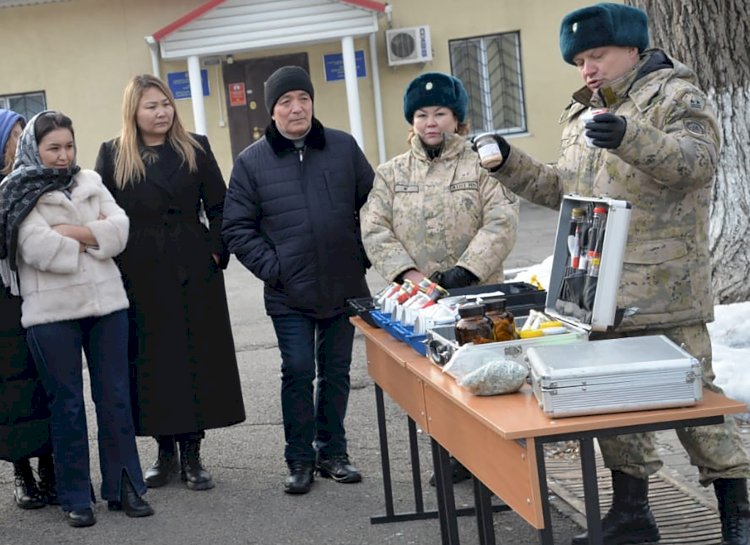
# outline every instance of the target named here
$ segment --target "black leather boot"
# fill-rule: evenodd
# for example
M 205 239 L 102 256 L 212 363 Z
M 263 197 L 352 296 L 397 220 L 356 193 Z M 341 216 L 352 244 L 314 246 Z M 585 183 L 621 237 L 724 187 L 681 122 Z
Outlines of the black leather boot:
M 130 479 L 125 470 L 122 471 L 120 490 L 120 500 L 108 500 L 108 509 L 111 511 L 124 511 L 128 517 L 137 518 L 150 516 L 154 514 L 154 510 L 135 490 Z
M 315 466 L 312 462 L 294 460 L 288 462 L 289 474 L 284 483 L 284 491 L 289 494 L 305 494 L 310 491 L 314 477 Z
M 145 472 L 144 477 L 146 485 L 150 488 L 156 488 L 166 485 L 178 471 L 178 465 L 176 453 L 176 446 L 174 436 L 160 436 L 156 438 L 158 445 L 158 455 L 156 460 L 150 468 Z
M 722 545 L 750 545 L 750 507 L 748 503 L 747 479 L 718 479 L 713 482 L 720 514 L 722 527 Z
M 66 513 L 67 520 L 69 525 L 76 528 L 93 526 L 96 522 L 96 518 L 92 509 L 90 507 L 82 509 L 70 511 Z
M 329 478 L 341 483 L 357 483 L 361 482 L 362 478 L 361 472 L 357 468 L 351 464 L 348 455 L 344 453 L 335 455 L 328 457 L 319 457 L 317 461 L 317 470 L 320 476 L 324 478 Z
M 180 440 L 179 444 L 180 450 L 180 472 L 181 480 L 185 482 L 187 487 L 192 490 L 205 490 L 213 488 L 215 485 L 210 474 L 202 465 L 200 457 L 200 445 L 201 439 L 197 438 L 192 438 L 185 440 Z
M 612 471 L 613 498 L 611 507 L 602 520 L 602 545 L 623 545 L 630 544 L 651 543 L 659 541 L 660 534 L 648 502 L 648 479 L 639 479 L 618 471 Z M 588 534 L 584 533 L 572 538 L 572 545 L 588 545 Z
M 59 505 L 59 501 L 56 488 L 56 481 L 54 469 L 54 461 L 52 453 L 38 457 L 38 468 L 39 480 L 38 487 L 40 492 L 48 505 Z
M 13 463 L 15 479 L 14 480 L 14 498 L 18 507 L 22 509 L 37 509 L 45 506 L 46 503 L 38 488 L 33 475 L 29 459 L 27 458 Z

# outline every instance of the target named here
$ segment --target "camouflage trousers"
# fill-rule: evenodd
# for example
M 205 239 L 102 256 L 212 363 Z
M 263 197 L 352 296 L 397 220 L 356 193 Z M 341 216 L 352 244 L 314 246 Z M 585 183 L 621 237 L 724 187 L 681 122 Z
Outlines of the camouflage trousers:
M 723 424 L 705 426 L 676 428 L 677 436 L 688 454 L 691 464 L 698 467 L 700 484 L 707 486 L 717 478 L 750 478 L 750 460 L 739 435 L 734 419 L 730 416 L 725 418 Z M 649 432 L 597 438 L 606 467 L 640 478 L 646 478 L 660 469 L 663 464 L 657 454 L 654 444 L 655 433 Z M 702 362 L 704 388 L 722 394 L 721 389 L 713 383 L 715 376 L 712 367 L 712 355 L 710 338 L 705 323 L 689 326 L 633 332 L 598 334 L 592 335 L 591 339 L 614 338 L 647 335 L 664 335 L 679 345 L 683 345 L 688 352 Z

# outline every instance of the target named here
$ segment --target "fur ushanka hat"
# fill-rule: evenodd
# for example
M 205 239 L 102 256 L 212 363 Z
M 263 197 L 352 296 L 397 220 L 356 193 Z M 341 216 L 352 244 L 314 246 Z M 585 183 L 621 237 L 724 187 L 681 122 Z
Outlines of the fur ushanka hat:
M 576 10 L 565 16 L 561 24 L 560 33 L 560 46 L 563 59 L 570 64 L 575 64 L 573 58 L 580 52 L 599 47 L 610 46 L 635 47 L 641 52 L 648 48 L 649 41 L 648 28 L 648 17 L 645 12 L 640 9 L 621 4 L 609 3 L 601 3 Z
M 451 109 L 460 123 L 464 121 L 467 113 L 468 103 L 468 97 L 463 84 L 459 79 L 447 74 L 436 72 L 429 72 L 421 75 L 411 81 L 407 87 L 403 98 L 404 116 L 410 125 L 413 121 L 414 112 L 418 109 L 429 106 L 443 106 Z

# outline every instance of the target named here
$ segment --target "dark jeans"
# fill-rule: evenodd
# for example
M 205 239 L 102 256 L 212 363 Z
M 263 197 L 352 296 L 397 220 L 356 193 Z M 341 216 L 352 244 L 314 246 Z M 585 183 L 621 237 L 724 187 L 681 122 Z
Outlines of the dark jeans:
M 142 495 L 146 491 L 137 451 L 130 403 L 127 346 L 128 320 L 126 311 L 122 310 L 104 316 L 57 322 L 33 326 L 28 329 L 27 340 L 39 368 L 40 377 L 49 397 L 52 442 L 55 459 L 55 472 L 58 493 L 62 508 L 67 511 L 88 508 L 91 504 L 91 484 L 87 426 L 83 394 L 82 361 L 82 347 L 87 357 L 92 396 L 95 403 L 98 428 L 98 444 L 102 479 L 101 496 L 106 500 L 119 500 L 122 471 L 126 472 L 137 492 Z
M 281 371 L 282 375 L 281 398 L 285 437 L 285 458 L 287 462 L 296 461 L 315 462 L 317 451 L 322 458 L 347 452 L 344 423 L 350 388 L 350 369 L 354 329 L 345 313 L 321 320 L 300 314 L 271 315 L 277 337 L 282 359 Z M 317 388 L 313 397 L 313 383 L 317 373 Z

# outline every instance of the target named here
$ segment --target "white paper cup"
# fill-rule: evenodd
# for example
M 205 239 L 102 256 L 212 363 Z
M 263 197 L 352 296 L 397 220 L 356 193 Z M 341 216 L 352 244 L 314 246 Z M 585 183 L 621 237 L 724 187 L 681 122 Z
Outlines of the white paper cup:
M 592 140 L 586 134 L 585 124 L 592 120 L 594 116 L 609 111 L 605 108 L 589 108 L 580 116 L 580 120 L 582 125 L 582 133 L 587 147 L 595 148 L 598 147 L 594 145 Z

